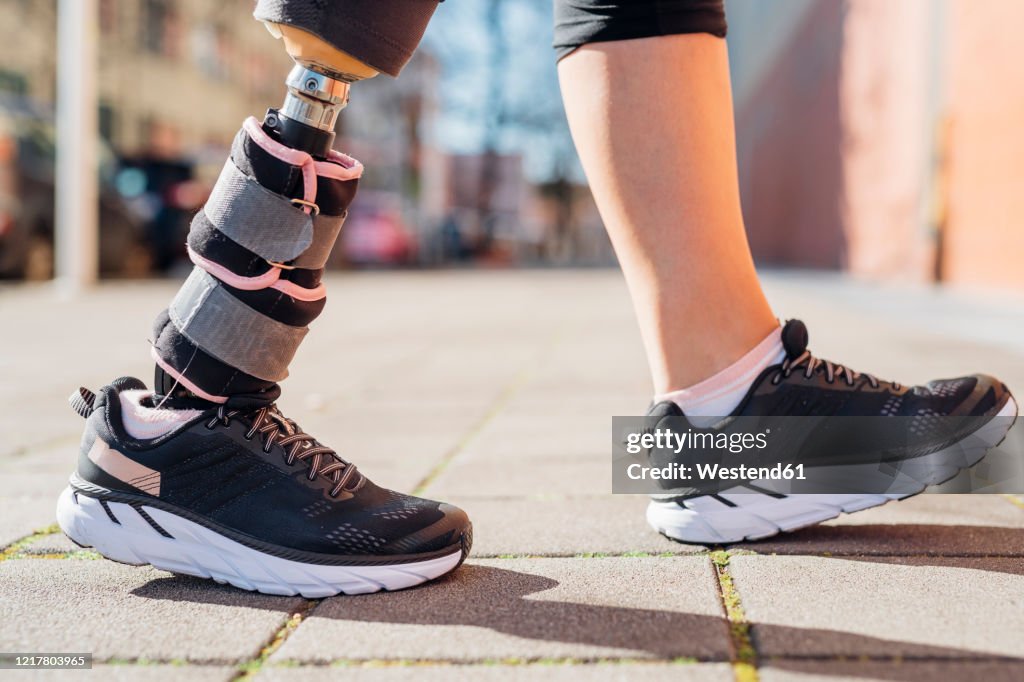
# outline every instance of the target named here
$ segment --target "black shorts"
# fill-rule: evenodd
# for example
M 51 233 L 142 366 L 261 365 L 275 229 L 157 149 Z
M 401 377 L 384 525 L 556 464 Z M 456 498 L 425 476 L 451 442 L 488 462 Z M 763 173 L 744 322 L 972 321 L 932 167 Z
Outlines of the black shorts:
M 295 26 L 318 36 L 339 49 L 382 72 L 396 76 L 418 46 L 432 14 L 439 4 L 437 0 L 259 0 L 254 15 L 257 19 Z M 721 37 L 725 37 L 727 27 L 722 0 L 555 0 L 554 19 L 554 46 L 559 59 L 586 43 L 614 41 L 684 33 L 707 33 Z M 451 11 L 457 11 L 457 3 L 473 0 L 451 0 Z
M 581 46 L 593 42 L 607 42 L 676 34 L 706 33 L 725 38 L 727 28 L 723 0 L 620 0 L 616 2 L 589 0 L 555 0 L 553 46 L 559 59 Z

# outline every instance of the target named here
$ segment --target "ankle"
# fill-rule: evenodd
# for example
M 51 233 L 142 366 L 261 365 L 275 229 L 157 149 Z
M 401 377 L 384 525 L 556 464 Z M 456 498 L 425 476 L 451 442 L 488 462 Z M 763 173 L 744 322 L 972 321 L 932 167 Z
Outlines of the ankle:
M 765 320 L 727 331 L 705 332 L 697 338 L 671 344 L 663 344 L 665 352 L 660 353 L 660 363 L 652 362 L 652 376 L 655 394 L 663 394 L 692 387 L 713 377 L 739 362 L 769 336 L 777 333 L 780 328 L 779 321 L 772 316 Z M 654 353 L 648 352 L 649 357 L 657 357 Z
M 688 416 L 722 417 L 731 413 L 747 394 L 754 381 L 766 368 L 780 363 L 786 355 L 781 336 L 781 327 L 777 326 L 773 329 L 738 359 L 701 381 L 673 390 L 659 392 L 655 397 L 655 402 L 671 401 L 678 405 Z

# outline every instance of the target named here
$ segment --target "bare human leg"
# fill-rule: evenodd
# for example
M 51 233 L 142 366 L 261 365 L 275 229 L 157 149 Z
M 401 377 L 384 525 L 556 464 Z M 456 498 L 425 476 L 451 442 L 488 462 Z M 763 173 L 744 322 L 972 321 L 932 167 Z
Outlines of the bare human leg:
M 746 240 L 739 199 L 731 96 L 725 40 L 708 34 L 698 33 L 586 44 L 559 63 L 559 75 L 571 131 L 596 200 L 626 277 L 648 356 L 656 394 L 692 386 L 731 365 L 779 326 L 761 290 Z

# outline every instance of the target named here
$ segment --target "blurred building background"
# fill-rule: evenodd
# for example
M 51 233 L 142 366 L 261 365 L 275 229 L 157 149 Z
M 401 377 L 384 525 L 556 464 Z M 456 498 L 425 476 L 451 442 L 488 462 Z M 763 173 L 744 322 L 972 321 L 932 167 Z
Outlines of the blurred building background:
M 1016 0 L 727 0 L 744 213 L 755 254 L 759 263 L 846 270 L 869 277 L 1021 289 L 1024 285 L 1020 256 L 1024 251 L 1024 130 L 1024 46 L 1015 29 L 1024 19 L 1024 4 Z
M 1024 287 L 1024 269 L 1017 265 L 1024 241 L 1018 218 L 1024 211 L 1024 132 L 1024 57 L 1015 29 L 1024 17 L 1024 4 L 1013 0 L 727 0 L 744 211 L 756 259 L 762 265 L 843 270 L 868 277 L 1014 288 Z M 365 162 L 367 172 L 332 266 L 431 266 L 458 263 L 525 266 L 611 264 L 614 259 L 574 154 L 561 107 L 551 49 L 551 0 L 486 0 L 442 4 L 418 54 L 398 80 L 381 77 L 355 85 L 352 103 L 340 118 L 338 147 Z M 101 270 L 105 276 L 143 276 L 184 268 L 184 236 L 191 216 L 203 202 L 243 118 L 280 104 L 289 59 L 251 15 L 253 0 L 100 0 Z M 0 277 L 46 279 L 53 271 L 53 180 L 56 0 L 0 0 Z
M 550 45 L 550 0 L 503 0 L 443 11 L 400 80 L 380 77 L 356 85 L 351 105 L 340 117 L 337 146 L 364 162 L 367 172 L 332 266 L 427 266 L 466 262 L 505 265 L 607 265 L 615 260 L 574 156 L 560 104 Z M 252 15 L 253 0 L 99 0 L 99 131 L 101 138 L 101 273 L 105 276 L 142 276 L 186 268 L 184 241 L 190 218 L 203 203 L 243 119 L 281 104 L 290 59 Z M 0 241 L 0 277 L 46 279 L 53 275 L 55 107 L 57 0 L 0 0 Z M 507 68 L 512 43 L 533 53 L 513 70 Z M 539 94 L 544 106 L 530 105 Z

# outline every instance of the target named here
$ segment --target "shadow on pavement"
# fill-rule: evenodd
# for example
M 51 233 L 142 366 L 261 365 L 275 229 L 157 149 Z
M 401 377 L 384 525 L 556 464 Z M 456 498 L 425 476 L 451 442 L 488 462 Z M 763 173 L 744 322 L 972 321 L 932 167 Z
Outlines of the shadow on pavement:
M 530 640 L 558 642 L 623 650 L 626 656 L 663 658 L 694 657 L 704 661 L 729 660 L 729 629 L 725 617 L 664 610 L 545 600 L 542 593 L 560 585 L 548 577 L 488 566 L 466 564 L 453 575 L 418 588 L 398 592 L 326 599 L 308 617 L 360 624 L 394 624 L 428 626 L 471 626 Z M 845 659 L 867 659 L 898 648 L 900 661 L 869 667 L 874 679 L 914 682 L 935 679 L 935 668 L 917 669 L 917 659 L 943 666 L 952 665 L 951 659 L 975 659 L 987 679 L 1024 679 L 1024 657 L 1005 658 L 969 650 L 877 638 L 833 630 L 754 623 L 754 640 L 765 638 L 790 643 L 793 651 L 849 652 Z M 237 592 L 206 581 L 181 576 L 156 579 L 132 591 L 137 597 L 159 599 L 198 599 L 206 603 L 240 605 Z M 850 675 L 849 666 L 834 666 L 836 658 L 829 656 L 821 660 L 790 658 L 762 660 L 764 666 L 810 671 L 820 675 Z M 320 630 L 316 637 L 345 637 L 343 632 Z M 587 599 L 586 585 L 581 583 L 582 599 Z M 208 590 L 195 590 L 197 584 L 210 585 Z M 188 583 L 191 590 L 170 589 Z M 423 637 L 438 636 L 426 629 Z M 690 589 L 684 583 L 678 589 Z
M 1008 562 L 1000 562 L 1000 567 L 991 570 L 1024 575 L 1024 528 L 966 525 L 910 524 L 865 524 L 861 525 L 820 525 L 758 541 L 732 545 L 730 549 L 751 551 L 757 554 L 810 555 L 869 561 L 874 557 L 896 557 L 922 559 L 946 559 L 962 557 L 995 558 L 1017 558 L 1019 571 Z M 947 561 L 934 565 L 950 565 Z
M 1024 663 L 1020 659 L 1004 660 L 955 661 L 945 660 L 822 660 L 776 659 L 762 661 L 761 666 L 801 674 L 793 682 L 803 679 L 806 674 L 808 682 L 825 677 L 836 677 L 844 681 L 861 680 L 867 682 L 875 680 L 889 680 L 895 682 L 934 682 L 941 679 L 947 682 L 973 681 L 998 682 L 1020 682 L 1024 677 Z

